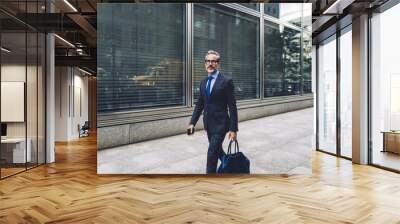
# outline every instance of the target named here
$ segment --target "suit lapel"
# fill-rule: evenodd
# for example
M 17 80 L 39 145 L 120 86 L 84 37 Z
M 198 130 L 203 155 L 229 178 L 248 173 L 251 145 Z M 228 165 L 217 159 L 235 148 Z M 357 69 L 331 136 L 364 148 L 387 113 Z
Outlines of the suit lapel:
M 220 73 L 219 73 L 215 82 L 211 91 L 210 99 L 212 96 L 213 96 L 215 91 L 213 90 L 215 90 L 217 86 L 219 86 L 222 80 L 222 76 L 221 78 L 222 74 Z
M 204 94 L 205 98 L 208 99 L 208 97 L 206 93 L 206 89 L 207 79 L 206 79 L 202 81 L 201 90 L 200 88 L 201 93 L 199 94 Z

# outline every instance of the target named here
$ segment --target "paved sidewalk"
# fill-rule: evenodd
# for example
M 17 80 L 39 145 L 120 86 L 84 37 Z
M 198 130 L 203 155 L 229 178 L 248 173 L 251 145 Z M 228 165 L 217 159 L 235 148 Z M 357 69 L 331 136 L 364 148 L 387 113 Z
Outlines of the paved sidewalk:
M 251 162 L 251 173 L 258 174 L 286 173 L 290 174 L 299 173 L 311 173 L 311 159 L 313 128 L 313 107 L 308 109 L 300 110 L 243 122 L 239 123 L 238 139 L 240 146 L 240 150 L 248 157 Z M 197 131 L 192 137 L 185 134 L 118 147 L 98 151 L 98 174 L 204 174 L 206 169 L 206 159 L 208 143 L 205 131 Z M 226 136 L 223 147 L 226 152 L 229 143 Z

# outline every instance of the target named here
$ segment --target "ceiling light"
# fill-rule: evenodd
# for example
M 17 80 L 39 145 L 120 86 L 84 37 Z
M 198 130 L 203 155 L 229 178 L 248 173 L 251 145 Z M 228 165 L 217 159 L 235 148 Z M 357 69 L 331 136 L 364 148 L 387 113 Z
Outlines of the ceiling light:
M 78 10 L 69 2 L 67 1 L 69 0 L 63 0 L 74 12 L 78 12 Z
M 324 11 L 322 14 L 326 15 L 327 14 L 342 14 L 344 9 L 346 8 L 354 2 L 356 0 L 337 0 L 325 10 Z
M 84 73 L 90 76 L 93 75 L 87 71 L 82 69 L 78 67 L 78 71 L 79 70 Z
M 79 55 L 83 55 L 83 49 L 79 48 L 77 48 L 76 51 Z
M 75 48 L 75 45 L 74 45 L 65 39 L 60 36 L 56 34 L 54 34 L 55 36 L 56 37 L 68 45 L 74 48 Z
M 325 10 L 324 11 L 322 14 L 326 14 L 330 12 L 328 11 L 331 11 L 335 6 L 336 8 L 336 6 L 340 1 L 341 0 L 337 0 Z
M 2 47 L 1 46 L 1 51 L 3 51 L 7 53 L 10 53 L 12 51 L 6 48 Z

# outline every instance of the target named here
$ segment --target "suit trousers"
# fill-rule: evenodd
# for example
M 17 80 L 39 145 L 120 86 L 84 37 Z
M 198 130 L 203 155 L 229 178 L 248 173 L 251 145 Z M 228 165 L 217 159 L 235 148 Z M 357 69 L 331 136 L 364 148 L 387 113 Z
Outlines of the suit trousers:
M 208 142 L 209 140 L 209 146 L 207 154 L 207 163 L 206 172 L 207 174 L 216 173 L 217 169 L 218 161 L 219 158 L 222 162 L 222 159 L 225 154 L 223 150 L 222 146 L 226 133 L 224 134 L 209 134 L 207 131 Z

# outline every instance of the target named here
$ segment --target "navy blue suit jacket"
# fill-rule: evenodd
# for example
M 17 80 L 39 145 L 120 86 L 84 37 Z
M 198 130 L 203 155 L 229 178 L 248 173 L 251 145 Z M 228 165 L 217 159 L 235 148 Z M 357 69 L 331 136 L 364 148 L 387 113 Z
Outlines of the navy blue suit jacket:
M 222 75 L 220 72 L 215 81 L 209 98 L 205 92 L 206 90 L 207 78 L 201 81 L 200 86 L 200 92 L 198 101 L 193 112 L 190 124 L 196 125 L 197 122 L 203 110 L 204 110 L 203 117 L 204 128 L 208 133 L 213 134 L 224 134 L 229 131 L 238 132 L 238 119 L 235 95 L 234 94 L 234 86 L 232 78 Z M 229 114 L 227 113 L 229 108 Z

